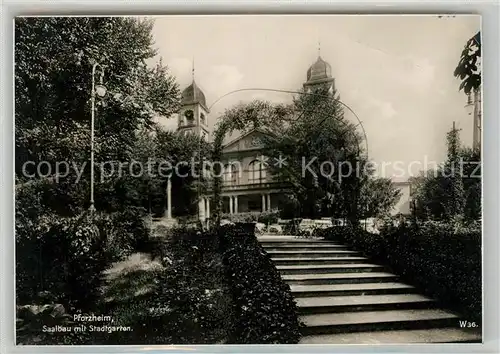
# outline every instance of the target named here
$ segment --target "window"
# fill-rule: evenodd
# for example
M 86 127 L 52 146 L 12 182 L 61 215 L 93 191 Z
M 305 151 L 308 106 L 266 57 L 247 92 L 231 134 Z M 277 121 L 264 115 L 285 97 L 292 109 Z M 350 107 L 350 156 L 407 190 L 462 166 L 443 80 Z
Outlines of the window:
M 238 171 L 239 173 L 238 165 L 235 163 L 229 163 L 224 166 L 224 172 L 223 179 L 224 183 L 229 185 L 233 185 L 237 184 L 238 180 Z
M 188 124 L 192 124 L 194 119 L 194 112 L 191 110 L 187 110 L 186 112 L 185 110 L 184 116 L 186 117 L 187 123 Z
M 265 164 L 260 161 L 256 160 L 255 160 L 250 163 L 249 168 L 249 183 L 263 183 L 266 179 L 266 169 Z
M 206 124 L 205 117 L 204 113 L 201 113 L 200 116 L 200 120 L 202 124 Z

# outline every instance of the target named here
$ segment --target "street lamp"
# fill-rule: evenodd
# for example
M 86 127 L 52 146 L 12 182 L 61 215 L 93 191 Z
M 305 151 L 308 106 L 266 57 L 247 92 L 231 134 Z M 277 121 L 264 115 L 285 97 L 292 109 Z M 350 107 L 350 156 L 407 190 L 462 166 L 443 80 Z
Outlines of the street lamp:
M 96 94 L 101 98 L 105 96 L 107 90 L 103 83 L 104 70 L 102 66 L 98 63 L 94 61 L 92 68 L 92 80 L 91 103 L 91 171 L 90 204 L 89 211 L 95 211 L 94 200 L 94 133 L 95 111 L 95 98 Z M 95 85 L 95 77 L 96 71 L 99 66 L 100 72 L 100 77 L 99 84 Z

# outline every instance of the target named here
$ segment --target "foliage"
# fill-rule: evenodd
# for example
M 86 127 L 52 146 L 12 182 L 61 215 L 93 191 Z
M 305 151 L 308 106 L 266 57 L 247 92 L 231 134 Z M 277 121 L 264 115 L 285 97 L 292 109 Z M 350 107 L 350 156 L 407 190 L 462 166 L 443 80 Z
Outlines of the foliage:
M 234 315 L 233 332 L 228 342 L 238 344 L 296 344 L 300 338 L 299 323 L 297 317 L 297 308 L 287 284 L 283 282 L 280 275 L 269 256 L 261 247 L 251 230 L 253 231 L 253 223 L 246 229 L 244 225 L 231 227 L 225 226 L 220 229 L 220 234 L 226 271 L 233 295 Z
M 428 171 L 412 179 L 412 185 L 414 204 L 413 212 L 419 219 L 426 220 L 430 219 L 445 220 L 458 216 L 462 216 L 468 219 L 477 219 L 481 217 L 481 160 L 480 151 L 462 147 L 458 137 L 458 131 L 453 130 L 448 133 L 448 158 L 433 174 Z
M 406 281 L 418 287 L 425 293 L 441 301 L 444 306 L 460 311 L 470 320 L 480 322 L 482 310 L 482 285 L 481 268 L 482 264 L 481 247 L 481 224 L 476 222 L 466 224 L 462 222 L 452 223 L 429 222 L 414 224 L 402 221 L 397 225 L 390 219 L 379 235 L 372 234 L 363 230 L 346 227 L 335 227 L 330 229 L 326 237 L 349 244 L 374 259 L 389 266 Z
M 151 68 L 148 64 L 155 55 L 151 31 L 153 23 L 135 18 L 107 17 L 96 18 L 88 17 L 45 17 L 39 18 L 17 18 L 15 24 L 15 57 L 16 231 L 16 299 L 18 304 L 61 304 L 71 313 L 94 312 L 101 297 L 103 271 L 114 261 L 120 260 L 149 243 L 149 226 L 144 223 L 145 212 L 155 210 L 159 215 L 164 211 L 166 178 L 137 172 L 130 166 L 135 162 L 151 162 L 153 172 L 163 162 L 188 161 L 200 145 L 197 138 L 172 134 L 155 129 L 154 118 L 169 117 L 178 110 L 180 102 L 179 87 L 161 61 Z M 208 282 L 213 269 L 203 263 L 193 265 L 191 269 L 196 276 L 183 273 L 183 257 L 173 274 L 166 274 L 153 300 L 169 298 L 177 305 L 179 320 L 177 330 L 182 331 L 197 319 L 192 314 L 206 313 L 205 328 L 209 328 L 222 318 L 223 307 L 212 307 L 213 301 L 202 302 L 201 297 L 207 297 L 204 279 Z M 108 92 L 104 98 L 95 97 L 95 199 L 98 212 L 88 213 L 90 174 L 89 162 L 90 146 L 92 69 L 96 60 L 98 64 L 95 79 L 99 83 L 101 76 Z M 172 189 L 176 198 L 185 199 L 199 188 L 191 179 L 184 185 L 174 178 Z M 172 327 L 170 320 L 163 316 L 155 322 L 166 337 Z M 68 175 L 59 178 L 54 169 L 62 163 L 68 163 L 70 167 L 58 172 Z M 47 344 L 70 344 L 61 338 L 49 338 Z M 41 162 L 45 163 L 44 176 L 36 175 L 36 168 Z M 148 311 L 140 320 L 138 326 L 147 323 Z M 124 318 L 132 309 L 126 306 L 121 313 Z M 71 344 L 81 344 L 75 339 L 70 339 Z M 75 173 L 75 169 L 82 172 L 81 178 Z M 198 283 L 196 290 L 188 286 Z M 199 340 L 211 341 L 208 336 Z M 105 305 L 101 313 L 108 313 Z M 182 305 L 189 298 L 188 305 Z
M 300 216 L 300 204 L 298 200 L 294 194 L 286 194 L 284 196 L 280 210 L 280 217 L 284 219 L 291 219 L 296 218 Z
M 178 109 L 180 92 L 177 85 L 161 62 L 151 69 L 147 63 L 155 54 L 151 32 L 153 23 L 132 18 L 110 17 L 95 18 L 91 17 L 43 17 L 39 18 L 17 18 L 15 24 L 15 106 L 16 182 L 25 183 L 34 174 L 39 163 L 46 163 L 43 172 L 49 178 L 54 178 L 57 164 L 66 162 L 71 166 L 69 171 L 63 168 L 62 173 L 68 172 L 64 187 L 53 186 L 53 204 L 70 205 L 74 216 L 81 212 L 78 208 L 88 207 L 88 195 L 90 139 L 90 100 L 93 62 L 98 61 L 104 70 L 104 83 L 107 89 L 106 97 L 96 101 L 95 160 L 97 164 L 134 160 L 133 149 L 137 138 L 136 131 L 143 128 L 151 129 L 154 116 L 169 116 Z M 117 173 L 105 183 L 96 185 L 96 200 L 101 200 L 100 196 L 127 194 L 113 189 L 119 184 Z M 82 178 L 76 183 L 75 167 L 82 171 Z M 101 71 L 99 67 L 95 78 L 98 83 Z M 100 179 L 100 169 L 96 168 L 96 180 Z
M 459 158 L 460 152 L 460 139 L 458 130 L 454 127 L 447 135 L 448 157 L 444 167 L 444 171 L 448 177 L 449 184 L 448 187 L 448 197 L 444 204 L 445 213 L 446 217 L 451 217 L 463 214 L 465 202 L 465 198 L 463 186 L 463 176 L 458 168 L 461 162 Z
M 379 234 L 373 234 L 367 231 L 363 228 L 359 226 L 336 226 L 334 227 L 328 228 L 321 231 L 318 236 L 337 241 L 350 245 L 361 252 L 366 256 L 370 257 L 377 261 L 385 261 L 387 258 L 387 252 L 384 237 Z
M 145 243 L 149 236 L 149 230 L 145 228 L 140 210 L 129 210 L 123 213 L 116 213 L 111 215 L 103 214 L 85 213 L 75 217 L 63 218 L 54 214 L 45 214 L 35 219 L 23 214 L 18 210 L 16 214 L 16 294 L 18 304 L 59 303 L 71 310 L 93 308 L 95 301 L 100 297 L 99 288 L 101 284 L 101 273 L 113 261 L 120 260 Z
M 29 345 L 39 345 L 56 344 L 69 345 L 88 344 L 89 340 L 89 333 L 75 332 L 74 329 L 77 324 L 72 320 L 72 316 L 67 313 L 64 307 L 60 304 L 48 304 L 44 305 L 33 305 L 17 306 L 16 311 L 16 344 Z M 69 331 L 53 332 L 48 330 L 58 326 L 72 329 Z M 44 325 L 47 330 L 44 331 Z
M 478 32 L 471 38 L 467 42 L 461 54 L 459 62 L 454 71 L 454 76 L 460 79 L 461 83 L 459 89 L 464 91 L 466 94 L 470 94 L 473 90 L 477 90 L 481 84 L 481 54 L 482 56 L 481 47 L 481 32 Z
M 115 225 L 116 233 L 112 241 L 108 244 L 108 248 L 111 248 L 119 252 L 114 260 L 122 259 L 135 251 L 142 251 L 146 246 L 149 241 L 150 235 L 150 230 L 145 220 L 147 214 L 145 209 L 138 207 L 130 207 L 121 212 L 118 212 L 111 214 L 111 224 Z
M 182 228 L 175 228 L 161 235 L 163 242 L 157 246 L 163 267 L 152 272 L 148 282 L 152 290 L 121 302 L 106 305 L 106 313 L 112 313 L 118 325 L 129 326 L 134 329 L 130 332 L 117 332 L 103 336 L 98 342 L 104 344 L 206 344 L 225 343 L 231 330 L 231 298 L 226 285 L 224 269 L 219 250 L 218 239 L 215 235 Z M 146 276 L 143 272 L 137 271 L 132 274 L 123 275 L 116 280 L 117 286 L 131 277 Z
M 204 162 L 210 159 L 212 150 L 211 145 L 202 138 L 193 134 L 184 135 L 159 129 L 155 129 L 155 153 L 156 163 L 155 168 L 161 171 L 161 168 L 167 175 L 171 175 L 172 191 L 172 205 L 174 206 L 173 215 L 178 216 L 183 216 L 197 214 L 198 200 L 199 195 L 205 193 L 208 187 L 208 176 L 205 169 Z M 166 183 L 166 178 L 160 178 L 163 183 L 163 193 L 165 193 Z M 163 201 L 166 197 L 166 194 L 164 194 Z
M 361 157 L 362 149 L 360 145 L 363 140 L 356 131 L 356 126 L 344 118 L 342 106 L 335 93 L 330 93 L 325 89 L 320 88 L 312 93 L 301 92 L 291 105 L 273 105 L 267 102 L 255 101 L 248 104 L 241 104 L 225 112 L 217 128 L 215 136 L 213 160 L 219 161 L 222 151 L 222 141 L 226 135 L 236 130 L 244 132 L 256 128 L 265 133 L 262 138 L 268 158 L 285 158 L 286 164 L 280 168 L 268 167 L 275 180 L 281 182 L 292 194 L 294 203 L 289 205 L 289 214 L 315 218 L 320 216 L 333 215 L 340 217 L 348 216 L 353 219 L 359 218 L 358 203 L 361 186 L 370 174 L 366 168 L 367 160 Z M 220 218 L 220 178 L 214 178 L 215 215 Z M 311 162 L 304 174 L 303 159 Z M 338 179 L 339 175 L 346 176 Z
M 377 217 L 387 215 L 402 196 L 401 191 L 395 187 L 391 180 L 388 178 L 370 178 L 362 185 L 359 203 L 360 216 L 363 219 L 371 217 Z
M 274 224 L 278 222 L 279 212 L 275 211 L 266 211 L 264 212 L 250 212 L 234 214 L 222 214 L 220 219 L 226 219 L 235 222 L 249 223 L 250 222 L 258 222 L 266 224 Z
M 47 303 L 46 301 L 60 303 L 69 309 L 78 308 L 84 309 L 91 307 L 98 296 L 98 290 L 100 283 L 100 275 L 110 260 L 110 256 L 106 252 L 107 241 L 112 238 L 111 230 L 105 228 L 106 222 L 100 222 L 101 229 L 97 225 L 97 219 L 105 216 L 96 216 L 85 214 L 78 217 L 64 218 L 48 214 L 42 216 L 35 222 L 31 222 L 18 213 L 16 220 L 16 292 L 18 304 Z
M 312 93 L 302 93 L 294 101 L 290 109 L 291 113 L 275 133 L 276 139 L 265 139 L 266 152 L 270 157 L 277 158 L 281 156 L 286 159 L 286 165 L 279 168 L 273 168 L 273 174 L 277 180 L 291 184 L 291 191 L 299 207 L 299 216 L 312 218 L 334 215 L 340 217 L 348 216 L 355 218 L 359 216 L 357 212 L 359 192 L 362 182 L 367 177 L 363 174 L 366 161 L 362 158 L 361 137 L 352 123 L 345 119 L 342 105 L 336 97 L 336 92 L 330 93 L 325 89 L 320 88 Z
M 479 149 L 462 148 L 460 154 L 461 161 L 463 162 L 463 176 L 462 180 L 465 197 L 464 216 L 469 219 L 476 220 L 481 219 L 482 209 L 482 189 L 481 178 L 482 174 L 481 167 L 481 153 Z

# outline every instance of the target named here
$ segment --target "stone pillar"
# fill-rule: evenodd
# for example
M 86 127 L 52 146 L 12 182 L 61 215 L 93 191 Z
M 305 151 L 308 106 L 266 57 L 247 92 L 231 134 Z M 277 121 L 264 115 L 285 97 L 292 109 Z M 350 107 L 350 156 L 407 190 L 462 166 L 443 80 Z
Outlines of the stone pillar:
M 262 212 L 266 211 L 266 199 L 264 194 L 262 194 Z
M 270 211 L 271 211 L 271 199 L 270 194 L 267 194 L 267 210 Z
M 204 204 L 205 199 L 204 198 L 200 198 L 198 202 L 199 214 L 199 219 L 202 221 L 204 221 L 206 217 L 205 212 L 205 202 Z
M 205 198 L 205 224 L 206 230 L 209 230 L 210 228 L 210 220 L 209 222 L 210 216 L 210 200 L 209 198 Z
M 238 195 L 234 196 L 234 212 L 235 214 L 238 213 L 238 196 L 236 196 Z
M 229 196 L 229 214 L 233 214 L 233 197 L 231 196 Z
M 167 218 L 170 219 L 172 218 L 172 214 L 171 199 L 171 178 L 169 177 L 167 181 Z

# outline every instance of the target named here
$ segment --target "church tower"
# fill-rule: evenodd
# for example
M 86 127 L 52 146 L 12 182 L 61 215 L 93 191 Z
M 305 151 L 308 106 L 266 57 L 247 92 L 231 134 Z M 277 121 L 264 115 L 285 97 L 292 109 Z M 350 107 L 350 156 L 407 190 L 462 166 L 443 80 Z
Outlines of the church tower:
M 181 106 L 178 118 L 178 131 L 182 134 L 195 134 L 203 138 L 204 140 L 209 141 L 209 134 L 208 119 L 209 109 L 207 108 L 205 96 L 202 90 L 197 85 L 194 79 L 194 65 L 193 68 L 193 79 L 191 85 L 182 91 Z
M 330 64 L 323 60 L 321 57 L 318 48 L 318 57 L 315 63 L 311 65 L 307 71 L 307 81 L 303 85 L 305 92 L 311 92 L 318 88 L 325 87 L 328 89 L 328 92 L 333 92 L 335 88 L 334 82 L 334 78 L 332 77 Z

